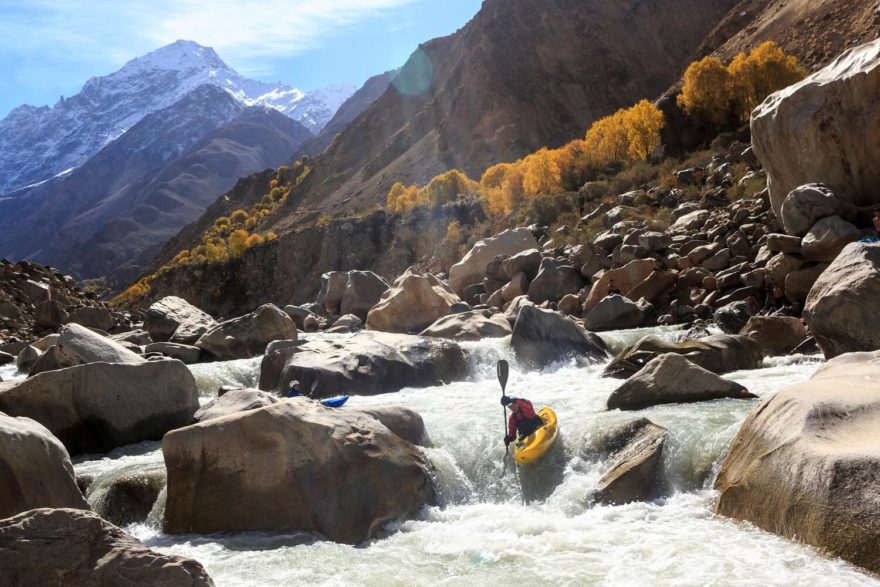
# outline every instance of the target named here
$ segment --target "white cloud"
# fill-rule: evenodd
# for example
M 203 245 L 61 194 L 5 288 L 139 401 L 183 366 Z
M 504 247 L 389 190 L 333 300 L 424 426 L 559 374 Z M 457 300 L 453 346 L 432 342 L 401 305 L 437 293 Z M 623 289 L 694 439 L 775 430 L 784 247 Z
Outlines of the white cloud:
M 270 73 L 273 58 L 296 56 L 318 47 L 327 39 L 347 28 L 421 0 L 133 0 L 109 3 L 105 0 L 31 0 L 25 3 L 14 0 L 0 0 L 0 51 L 25 55 L 41 54 L 63 60 L 91 61 L 117 67 L 129 59 L 179 39 L 188 39 L 215 48 L 222 57 L 244 71 Z

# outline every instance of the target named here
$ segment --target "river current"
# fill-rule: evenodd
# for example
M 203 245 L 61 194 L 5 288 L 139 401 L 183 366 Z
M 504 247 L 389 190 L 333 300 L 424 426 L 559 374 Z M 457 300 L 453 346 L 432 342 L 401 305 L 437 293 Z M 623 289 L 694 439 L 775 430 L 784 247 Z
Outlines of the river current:
M 522 584 L 601 585 L 880 585 L 879 580 L 840 560 L 826 558 L 815 550 L 741 523 L 714 516 L 713 477 L 741 423 L 758 400 L 722 400 L 692 404 L 659 406 L 635 412 L 606 411 L 606 398 L 621 381 L 601 378 L 602 364 L 585 367 L 566 361 L 536 373 L 520 369 L 509 348 L 509 338 L 463 344 L 469 353 L 472 373 L 467 381 L 371 397 L 352 397 L 347 406 L 405 405 L 422 415 L 434 447 L 425 450 L 434 466 L 441 505 L 424 509 L 417 518 L 387 529 L 384 536 L 357 547 L 330 543 L 307 534 L 166 535 L 160 530 L 161 499 L 147 523 L 130 525 L 126 530 L 156 550 L 190 557 L 202 562 L 218 586 L 253 585 L 389 586 Z M 670 431 L 663 453 L 663 473 L 669 488 L 665 497 L 654 502 L 612 506 L 593 505 L 591 496 L 609 461 L 601 452 L 603 435 L 626 421 L 643 416 Z M 502 473 L 504 421 L 494 363 L 502 357 L 512 362 L 508 394 L 530 398 L 537 408 L 546 404 L 556 409 L 561 433 L 556 447 L 538 464 Z M 765 360 L 763 368 L 726 374 L 762 398 L 791 383 L 806 379 L 822 364 L 818 357 L 794 356 Z M 162 467 L 159 442 L 128 446 L 109 454 L 75 459 L 75 471 L 109 477 L 121 469 Z M 192 366 L 204 403 L 224 384 L 255 385 L 259 375 L 259 358 Z M 638 338 L 644 330 L 603 334 L 615 350 Z M 678 333 L 664 329 L 660 334 L 673 339 Z

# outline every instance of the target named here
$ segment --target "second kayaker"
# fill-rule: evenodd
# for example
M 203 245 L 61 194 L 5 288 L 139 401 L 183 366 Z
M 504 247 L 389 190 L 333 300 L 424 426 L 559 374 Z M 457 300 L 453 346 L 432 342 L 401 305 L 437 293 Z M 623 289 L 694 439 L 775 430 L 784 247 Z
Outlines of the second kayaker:
M 530 435 L 544 424 L 543 420 L 536 413 L 531 402 L 527 399 L 510 397 L 510 396 L 503 395 L 501 399 L 501 404 L 511 410 L 511 414 L 508 420 L 508 433 L 504 438 L 505 446 L 513 442 L 518 433 L 520 440 Z

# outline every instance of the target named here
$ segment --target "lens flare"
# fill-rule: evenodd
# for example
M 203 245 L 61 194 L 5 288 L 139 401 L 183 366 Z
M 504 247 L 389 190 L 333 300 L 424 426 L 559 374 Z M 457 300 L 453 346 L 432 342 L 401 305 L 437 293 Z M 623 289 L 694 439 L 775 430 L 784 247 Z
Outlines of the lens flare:
M 417 49 L 410 57 L 397 75 L 392 81 L 393 87 L 399 92 L 404 95 L 413 97 L 421 95 L 429 89 L 433 80 L 433 65 L 431 60 L 427 53 L 421 49 Z

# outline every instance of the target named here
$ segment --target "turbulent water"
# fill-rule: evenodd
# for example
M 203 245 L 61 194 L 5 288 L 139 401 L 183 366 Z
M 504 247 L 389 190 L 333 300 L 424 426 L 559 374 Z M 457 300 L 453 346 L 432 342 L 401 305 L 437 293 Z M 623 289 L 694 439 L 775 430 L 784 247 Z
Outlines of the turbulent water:
M 426 451 L 434 465 L 441 506 L 425 509 L 418 518 L 388 529 L 386 536 L 356 548 L 322 541 L 310 535 L 250 533 L 218 536 L 169 536 L 159 531 L 160 503 L 147 524 L 135 524 L 126 529 L 158 551 L 189 556 L 202 562 L 218 585 L 476 585 L 537 582 L 570 585 L 880 585 L 878 581 L 843 561 L 825 558 L 812 549 L 713 514 L 712 477 L 731 440 L 756 400 L 723 400 L 696 404 L 660 406 L 637 412 L 605 411 L 605 400 L 620 381 L 600 378 L 602 365 L 584 367 L 565 362 L 540 372 L 521 371 L 511 355 L 507 339 L 467 344 L 473 369 L 469 381 L 381 396 L 351 398 L 349 406 L 404 405 L 422 414 L 435 447 Z M 642 415 L 670 430 L 663 454 L 663 469 L 670 489 L 664 500 L 613 507 L 593 505 L 591 496 L 608 462 L 600 452 L 603 435 L 620 424 Z M 561 435 L 557 445 L 539 464 L 502 475 L 504 422 L 494 362 L 501 357 L 512 361 L 508 394 L 529 397 L 537 406 L 551 405 L 558 414 Z M 815 357 L 796 356 L 766 361 L 763 369 L 727 374 L 761 397 L 787 384 L 808 378 L 820 364 Z M 101 457 L 77 459 L 76 472 L 100 475 L 136 464 L 147 466 L 162 463 L 158 443 L 141 443 Z M 260 359 L 193 366 L 201 394 L 208 399 L 220 384 L 255 385 Z M 630 343 L 644 331 L 611 333 L 605 338 L 614 347 Z M 680 334 L 670 330 L 661 333 L 672 340 Z

